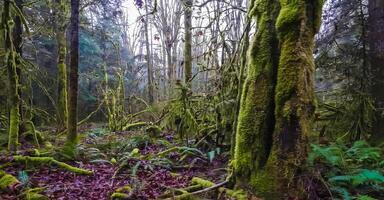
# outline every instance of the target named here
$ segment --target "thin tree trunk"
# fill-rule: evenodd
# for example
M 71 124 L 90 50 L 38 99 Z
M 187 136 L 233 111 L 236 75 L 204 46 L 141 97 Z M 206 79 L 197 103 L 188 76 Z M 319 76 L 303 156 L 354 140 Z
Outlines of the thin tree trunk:
M 20 66 L 23 52 L 22 51 L 22 45 L 23 41 L 22 37 L 23 29 L 23 25 L 20 16 L 16 15 L 14 19 L 15 24 L 13 32 L 13 42 L 15 50 L 18 55 L 15 59 L 16 69 L 17 74 L 18 78 L 18 85 L 22 85 L 22 81 L 21 76 L 22 78 L 22 71 Z M 23 11 L 23 0 L 16 0 L 15 2 L 17 7 L 18 7 L 21 12 Z M 19 103 L 19 109 L 20 121 L 22 122 L 23 120 L 23 112 L 22 105 L 23 104 Z M 20 123 L 19 126 L 19 132 L 23 132 L 24 130 L 23 123 Z M 18 92 L 21 99 L 22 95 L 21 87 L 18 87 Z
M 58 96 L 57 121 L 60 129 L 66 128 L 67 124 L 68 116 L 68 101 L 67 103 L 68 96 L 67 89 L 68 91 L 67 84 L 67 68 L 66 63 L 67 47 L 65 34 L 66 28 L 66 16 L 67 12 L 66 9 L 67 5 L 65 0 L 55 0 L 55 21 L 56 25 L 55 27 L 57 48 L 58 52 L 57 56 L 57 66 L 58 70 L 57 81 Z
M 265 0 L 259 1 L 255 0 L 251 3 L 250 10 L 254 10 L 250 14 L 257 18 L 257 29 L 249 50 L 249 58 L 247 78 L 244 83 L 240 104 L 240 108 L 235 141 L 234 160 L 236 183 L 240 188 L 250 188 L 260 191 L 261 188 L 259 172 L 264 166 L 268 158 L 272 143 L 272 135 L 274 130 L 275 122 L 274 112 L 275 106 L 274 101 L 277 71 L 279 56 L 278 41 L 275 28 L 275 23 L 279 9 L 279 5 L 278 0 Z
M 151 54 L 151 49 L 149 39 L 149 28 L 148 30 L 149 22 L 149 17 L 150 16 L 146 15 L 145 22 L 144 23 L 145 33 L 146 51 L 146 57 L 148 70 L 147 74 L 148 78 L 148 93 L 149 103 L 152 104 L 154 103 L 154 96 L 153 69 L 153 62 Z M 146 0 L 145 5 L 146 3 L 145 9 L 146 7 L 146 13 L 147 15 L 148 14 L 148 8 L 147 3 L 149 2 Z
M 75 148 L 78 142 L 77 125 L 77 108 L 78 86 L 78 72 L 79 50 L 79 0 L 71 0 L 71 27 L 70 58 L 70 67 L 69 92 L 68 127 L 68 132 L 65 153 L 70 156 L 74 156 Z
M 13 20 L 11 16 L 11 8 L 10 1 L 4 1 L 2 17 L 2 25 L 4 26 L 3 33 L 5 37 L 5 63 L 7 67 L 9 86 L 8 90 L 9 92 L 8 102 L 9 112 L 9 123 L 8 132 L 9 136 L 8 143 L 8 150 L 12 152 L 16 152 L 18 145 L 19 130 L 20 118 L 20 99 L 18 86 L 19 78 L 17 74 L 16 58 L 16 54 L 12 39 L 12 24 Z
M 185 42 L 184 51 L 184 73 L 185 83 L 189 86 L 187 87 L 191 87 L 192 69 L 192 12 L 193 0 L 186 0 L 182 3 L 184 3 L 184 23 L 185 33 L 184 44 Z

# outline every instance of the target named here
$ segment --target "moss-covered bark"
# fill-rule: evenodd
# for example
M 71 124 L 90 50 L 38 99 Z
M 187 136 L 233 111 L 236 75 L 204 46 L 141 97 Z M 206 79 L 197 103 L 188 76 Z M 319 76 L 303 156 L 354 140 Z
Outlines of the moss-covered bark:
M 70 157 L 74 157 L 75 153 L 75 149 L 78 142 L 77 125 L 77 108 L 78 86 L 78 81 L 79 47 L 79 0 L 71 0 L 71 36 L 70 49 L 71 47 L 70 70 L 69 104 L 68 111 L 68 131 L 67 140 L 64 149 L 64 153 Z
M 57 121 L 60 128 L 66 128 L 67 124 L 68 114 L 68 105 L 67 101 L 68 97 L 67 90 L 67 70 L 66 61 L 67 49 L 65 33 L 66 27 L 66 22 L 67 8 L 66 1 L 60 0 L 55 0 L 55 4 L 54 4 L 56 23 L 55 27 L 57 48 L 58 50 L 57 61 L 57 65 L 58 71 L 57 78 L 58 96 Z
M 256 16 L 258 28 L 250 49 L 247 79 L 244 85 L 237 128 L 234 165 L 237 185 L 255 192 L 259 196 L 271 199 L 283 199 L 289 196 L 294 197 L 301 197 L 304 188 L 299 177 L 307 154 L 307 136 L 311 129 L 312 116 L 315 109 L 314 86 L 313 78 L 314 68 L 313 50 L 314 46 L 314 36 L 319 29 L 322 4 L 321 0 L 310 1 L 302 0 L 253 0 L 251 4 L 251 15 Z
M 47 165 L 54 164 L 60 168 L 79 174 L 86 175 L 93 175 L 93 173 L 92 171 L 80 168 L 74 167 L 63 162 L 58 161 L 51 157 L 38 157 L 20 156 L 15 156 L 13 157 L 16 162 L 24 162 L 27 164 L 37 164 L 41 165 L 45 164 Z
M 278 42 L 275 27 L 275 22 L 279 9 L 279 5 L 277 0 L 255 0 L 251 2 L 251 10 L 250 15 L 257 17 L 257 31 L 254 37 L 249 50 L 249 55 L 248 73 L 243 88 L 237 127 L 236 140 L 234 159 L 234 164 L 236 180 L 238 186 L 248 188 L 256 188 L 259 184 L 251 180 L 257 176 L 258 171 L 265 165 L 270 151 L 273 131 L 275 126 L 274 109 L 275 109 L 274 100 L 276 80 L 276 74 L 278 63 Z
M 193 1 L 191 0 L 185 0 L 184 2 L 183 0 L 184 8 L 184 24 L 185 32 L 184 41 L 184 67 L 185 65 L 184 73 L 185 77 L 185 82 L 188 87 L 191 87 L 190 80 L 191 82 L 192 74 L 192 9 Z
M 14 24 L 11 14 L 11 3 L 8 1 L 4 1 L 1 26 L 3 32 L 2 34 L 5 38 L 5 63 L 7 68 L 8 78 L 8 93 L 9 120 L 8 135 L 9 133 L 8 148 L 11 151 L 17 151 L 19 133 L 20 115 L 20 103 L 19 88 L 18 86 L 19 82 L 19 78 L 17 74 L 16 59 L 17 52 L 15 50 L 12 40 L 12 32 Z
M 303 168 L 307 155 L 307 138 L 311 130 L 311 124 L 312 118 L 315 108 L 314 85 L 313 77 L 315 68 L 313 55 L 314 41 L 314 37 L 319 28 L 321 15 L 322 4 L 321 0 L 310 1 L 302 0 L 280 0 L 281 9 L 276 23 L 276 27 L 281 46 L 281 50 L 278 72 L 275 101 L 276 105 L 275 116 L 276 114 L 276 124 L 275 133 L 273 139 L 273 148 L 267 164 L 264 170 L 264 176 L 261 172 L 261 178 L 268 178 L 263 182 L 270 194 L 274 195 L 275 199 L 280 199 L 288 197 L 286 196 L 304 198 L 304 186 L 301 177 Z

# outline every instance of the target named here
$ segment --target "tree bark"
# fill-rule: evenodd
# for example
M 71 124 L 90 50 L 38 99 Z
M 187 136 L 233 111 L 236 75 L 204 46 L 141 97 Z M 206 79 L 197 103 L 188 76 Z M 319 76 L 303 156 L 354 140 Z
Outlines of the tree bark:
M 308 136 L 311 130 L 311 125 L 315 108 L 314 81 L 314 75 L 315 67 L 313 54 L 314 44 L 314 36 L 319 31 L 322 8 L 322 0 L 313 1 L 301 0 L 296 1 L 280 0 L 281 9 L 276 24 L 276 28 L 280 43 L 280 59 L 279 63 L 275 99 L 275 110 L 276 124 L 273 139 L 273 147 L 265 167 L 263 170 L 265 179 L 261 181 L 271 196 L 275 196 L 276 199 L 295 198 L 303 199 L 307 197 L 305 193 L 306 182 L 302 177 L 307 156 Z
M 315 108 L 314 85 L 313 77 L 315 68 L 313 55 L 314 37 L 320 26 L 322 0 L 312 1 L 300 0 L 296 1 L 280 0 L 253 0 L 251 4 L 250 14 L 256 16 L 258 28 L 253 42 L 250 47 L 247 79 L 244 84 L 237 129 L 234 166 L 237 186 L 251 190 L 259 196 L 271 199 L 304 198 L 304 183 L 301 177 L 307 154 L 307 137 L 311 129 L 311 121 Z
M 67 140 L 65 148 L 66 152 L 65 153 L 70 156 L 74 156 L 75 148 L 78 142 L 77 125 L 77 108 L 78 86 L 78 72 L 79 50 L 79 0 L 71 0 L 71 26 L 70 31 L 71 29 L 70 54 L 70 65 L 69 94 L 68 125 L 68 129 Z
M 185 31 L 184 44 L 184 74 L 185 82 L 188 87 L 191 87 L 192 69 L 192 12 L 193 0 L 186 0 L 182 3 L 184 3 L 184 27 Z
M 11 5 L 10 1 L 4 1 L 2 17 L 2 25 L 4 26 L 3 33 L 5 40 L 5 63 L 7 67 L 8 77 L 8 87 L 9 94 L 8 98 L 9 118 L 8 117 L 9 122 L 8 133 L 9 137 L 8 142 L 8 150 L 12 152 L 16 152 L 18 145 L 19 130 L 20 118 L 20 99 L 18 86 L 19 78 L 17 74 L 16 57 L 16 53 L 15 48 L 13 44 L 12 38 L 13 20 L 11 16 Z
M 149 103 L 152 104 L 154 103 L 154 96 L 153 69 L 153 62 L 151 54 L 151 49 L 149 39 L 149 32 L 148 28 L 149 24 L 148 7 L 147 5 L 145 6 L 146 10 L 146 15 L 144 24 L 145 32 L 146 50 L 146 56 L 148 72 L 147 71 L 148 81 L 148 95 Z M 146 0 L 145 3 L 146 4 L 149 2 Z
M 66 30 L 66 21 L 67 9 L 66 11 L 67 6 L 65 0 L 55 0 L 54 4 L 55 14 L 55 24 L 56 22 L 55 28 L 57 48 L 58 53 L 57 56 L 57 67 L 58 71 L 57 80 L 58 85 L 57 86 L 58 97 L 57 102 L 58 102 L 57 115 L 57 121 L 60 129 L 66 128 L 67 124 L 68 116 L 68 96 L 67 89 L 68 91 L 67 80 L 67 67 L 66 65 L 67 47 L 65 34 Z
M 23 32 L 23 26 L 22 21 L 20 16 L 16 15 L 14 18 L 15 26 L 14 24 L 13 35 L 13 42 L 15 50 L 18 55 L 18 56 L 15 57 L 16 71 L 18 78 L 18 85 L 22 85 L 22 81 L 21 76 L 22 78 L 22 71 L 20 66 L 23 52 L 22 50 L 23 46 L 23 40 L 22 36 Z M 24 130 L 23 123 L 22 124 L 23 118 L 23 107 L 21 103 L 19 103 L 19 114 L 21 123 L 19 123 L 19 131 L 21 134 Z M 18 8 L 22 13 L 23 11 L 23 0 L 15 0 L 15 3 Z M 20 99 L 22 98 L 22 92 L 21 87 L 18 87 L 18 91 Z
M 368 54 L 372 71 L 373 78 L 372 79 L 372 90 L 371 90 L 375 105 L 376 109 L 375 118 L 373 124 L 372 132 L 373 134 L 371 140 L 373 144 L 378 144 L 384 141 L 384 118 L 383 114 L 384 104 L 384 44 L 384 0 L 369 0 L 369 4 L 368 8 L 369 13 L 368 24 L 368 36 L 369 50 Z
M 278 0 L 252 0 L 250 7 L 250 15 L 257 18 L 257 31 L 254 36 L 249 51 L 248 73 L 244 83 L 239 112 L 235 143 L 234 162 L 236 181 L 237 186 L 243 188 L 251 188 L 259 191 L 263 189 L 259 183 L 259 172 L 264 166 L 268 157 L 272 143 L 272 136 L 275 124 L 274 110 L 275 106 L 274 101 L 276 81 L 276 76 L 279 59 L 278 41 L 275 28 L 275 23 L 279 9 L 279 5 Z

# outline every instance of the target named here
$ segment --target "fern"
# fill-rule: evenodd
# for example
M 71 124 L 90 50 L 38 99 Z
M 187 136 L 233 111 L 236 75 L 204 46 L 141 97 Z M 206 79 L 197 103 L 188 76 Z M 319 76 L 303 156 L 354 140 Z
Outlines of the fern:
M 365 141 L 356 141 L 349 149 L 347 146 L 340 144 L 334 143 L 329 146 L 323 147 L 312 144 L 312 151 L 307 159 L 310 165 L 320 164 L 327 166 L 329 170 L 325 171 L 323 175 L 325 179 L 328 183 L 332 192 L 343 199 L 365 199 L 369 200 L 374 199 L 371 195 L 371 191 L 377 193 L 376 197 L 383 199 L 384 190 L 383 161 L 383 155 L 380 148 L 372 147 Z

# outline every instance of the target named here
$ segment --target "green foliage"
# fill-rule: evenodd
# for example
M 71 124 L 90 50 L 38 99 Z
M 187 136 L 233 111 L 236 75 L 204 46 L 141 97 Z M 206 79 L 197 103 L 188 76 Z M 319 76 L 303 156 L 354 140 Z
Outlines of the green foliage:
M 330 138 L 334 138 L 346 140 L 352 142 L 359 140 L 365 139 L 369 138 L 374 117 L 375 108 L 373 102 L 374 102 L 372 98 L 366 95 L 360 94 L 349 96 L 342 100 L 327 100 L 327 102 L 320 102 L 319 111 L 318 125 L 325 126 L 326 128 L 326 133 Z M 332 133 L 346 133 L 341 135 L 339 134 L 333 135 L 329 135 Z M 338 93 L 333 94 L 343 96 L 346 94 Z
M 356 141 L 353 145 L 347 146 L 342 144 L 334 143 L 328 146 L 323 147 L 312 144 L 312 151 L 309 156 L 308 160 L 311 166 L 315 166 L 326 169 L 320 174 L 325 178 L 327 187 L 329 187 L 334 194 L 334 196 L 338 196 L 344 199 L 363 199 L 384 198 L 384 179 L 382 161 L 384 158 L 382 149 L 376 147 L 372 147 L 365 141 Z

